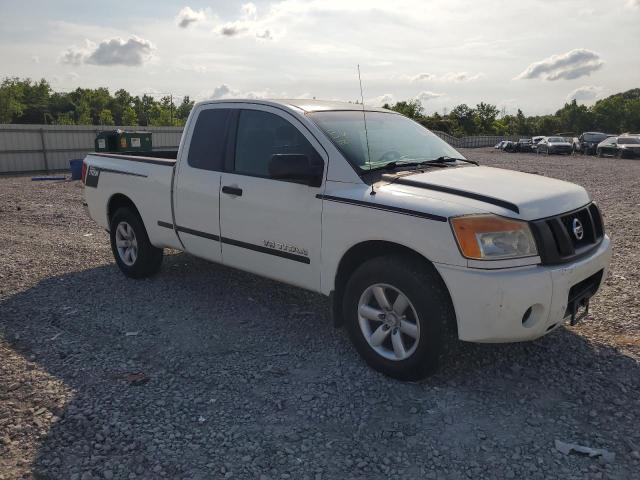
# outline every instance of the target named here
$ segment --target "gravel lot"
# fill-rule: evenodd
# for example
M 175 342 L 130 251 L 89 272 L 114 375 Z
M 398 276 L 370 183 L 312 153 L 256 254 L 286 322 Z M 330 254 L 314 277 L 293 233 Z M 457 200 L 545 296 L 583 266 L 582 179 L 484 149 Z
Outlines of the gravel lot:
M 32 182 L 26 177 L 0 179 L 0 479 L 29 478 L 72 480 L 162 478 L 180 479 L 513 478 L 640 478 L 640 253 L 640 161 L 510 154 L 481 149 L 463 152 L 484 164 L 531 172 L 576 182 L 586 187 L 603 211 L 608 232 L 614 239 L 613 267 L 604 288 L 592 303 L 592 314 L 577 327 L 565 327 L 533 343 L 506 345 L 463 345 L 437 375 L 421 383 L 401 383 L 372 372 L 357 356 L 344 331 L 331 327 L 327 302 L 323 297 L 180 254 L 167 255 L 160 274 L 151 280 L 131 281 L 119 273 L 112 259 L 107 236 L 82 211 L 80 182 Z M 555 439 L 615 452 L 614 461 L 558 452 Z

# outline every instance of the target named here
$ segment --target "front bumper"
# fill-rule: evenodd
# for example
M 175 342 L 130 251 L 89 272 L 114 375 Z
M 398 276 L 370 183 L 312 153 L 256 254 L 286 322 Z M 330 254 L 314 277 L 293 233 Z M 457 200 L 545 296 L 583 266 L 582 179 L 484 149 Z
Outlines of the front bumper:
M 459 338 L 464 341 L 494 343 L 533 340 L 551 331 L 569 319 L 565 316 L 571 287 L 603 270 L 600 285 L 606 277 L 611 257 L 611 242 L 606 234 L 599 247 L 590 255 L 572 263 L 552 266 L 539 265 L 497 270 L 485 270 L 435 264 L 449 290 L 456 314 Z M 523 323 L 523 318 L 530 307 L 532 312 Z

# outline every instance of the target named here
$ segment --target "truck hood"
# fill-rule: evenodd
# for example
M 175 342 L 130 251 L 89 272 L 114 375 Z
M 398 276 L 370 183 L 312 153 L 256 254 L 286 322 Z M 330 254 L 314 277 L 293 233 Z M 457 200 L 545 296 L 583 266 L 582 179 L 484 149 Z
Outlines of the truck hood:
M 576 209 L 590 203 L 590 197 L 583 187 L 570 183 L 537 175 L 490 167 L 468 167 L 445 168 L 414 174 L 384 175 L 383 180 L 389 183 L 381 188 L 385 190 L 403 190 L 410 189 L 414 195 L 440 199 L 459 204 L 468 204 L 476 209 L 526 220 L 532 220 L 555 215 Z

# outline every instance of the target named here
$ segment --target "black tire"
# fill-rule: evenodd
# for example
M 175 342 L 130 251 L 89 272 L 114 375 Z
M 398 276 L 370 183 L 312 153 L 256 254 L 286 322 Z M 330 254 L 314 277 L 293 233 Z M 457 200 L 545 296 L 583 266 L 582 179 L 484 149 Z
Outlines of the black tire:
M 145 278 L 157 273 L 161 265 L 163 257 L 163 250 L 152 245 L 149 240 L 147 232 L 141 219 L 137 212 L 130 208 L 126 207 L 122 207 L 113 214 L 110 224 L 110 236 L 112 252 L 115 260 L 119 268 L 127 277 L 134 278 Z M 118 228 L 123 222 L 131 227 L 134 233 L 137 249 L 137 254 L 135 260 L 128 259 L 132 263 L 128 265 L 119 252 L 116 242 L 116 232 Z
M 604 157 L 603 156 L 602 150 L 601 149 L 597 149 L 596 152 L 596 156 L 600 158 Z
M 616 157 L 619 159 L 623 159 L 625 158 L 624 151 L 622 150 L 618 150 L 616 154 Z
M 441 357 L 449 345 L 454 329 L 455 315 L 447 289 L 436 270 L 431 266 L 418 261 L 410 256 L 393 255 L 371 259 L 360 266 L 352 275 L 347 283 L 343 300 L 343 315 L 351 340 L 359 353 L 372 368 L 388 376 L 402 380 L 414 380 L 421 379 L 436 371 Z M 417 340 L 403 336 L 411 342 L 418 342 L 414 350 L 407 358 L 400 360 L 386 358 L 375 350 L 369 343 L 361 329 L 358 310 L 361 298 L 367 289 L 377 284 L 384 284 L 396 289 L 407 297 L 416 313 L 414 321 L 419 324 L 419 334 Z M 384 341 L 391 343 L 391 334 Z M 389 298 L 391 304 L 394 299 Z

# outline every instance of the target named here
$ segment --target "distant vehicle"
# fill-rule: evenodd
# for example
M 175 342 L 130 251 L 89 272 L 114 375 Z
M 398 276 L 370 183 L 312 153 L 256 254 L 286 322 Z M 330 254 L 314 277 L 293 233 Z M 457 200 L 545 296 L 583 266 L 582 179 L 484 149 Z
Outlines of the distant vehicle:
M 551 154 L 571 154 L 573 149 L 572 143 L 568 142 L 564 137 L 553 136 L 551 137 L 544 137 L 537 145 L 537 153 L 540 154 L 550 155 Z
M 543 136 L 536 136 L 532 137 L 532 144 L 531 148 L 533 152 L 537 151 L 537 146 L 540 141 L 545 137 Z
M 496 149 L 502 149 L 504 145 L 507 142 L 503 140 L 504 141 L 501 141 L 493 147 Z
M 503 147 L 502 145 L 502 150 L 506 152 L 516 152 L 517 150 L 517 143 L 513 141 L 505 141 Z
M 611 136 L 601 132 L 584 132 L 578 137 L 577 142 L 574 142 L 574 151 L 576 151 L 588 155 L 592 155 L 596 154 L 596 150 L 599 143 Z
M 598 157 L 609 156 L 615 156 L 619 158 L 640 158 L 640 137 L 636 136 L 620 136 L 618 137 L 612 136 L 599 143 L 596 148 L 596 153 Z
M 529 138 L 522 138 L 518 140 L 517 145 L 517 150 L 521 152 L 527 152 L 527 153 L 532 151 L 532 140 Z

